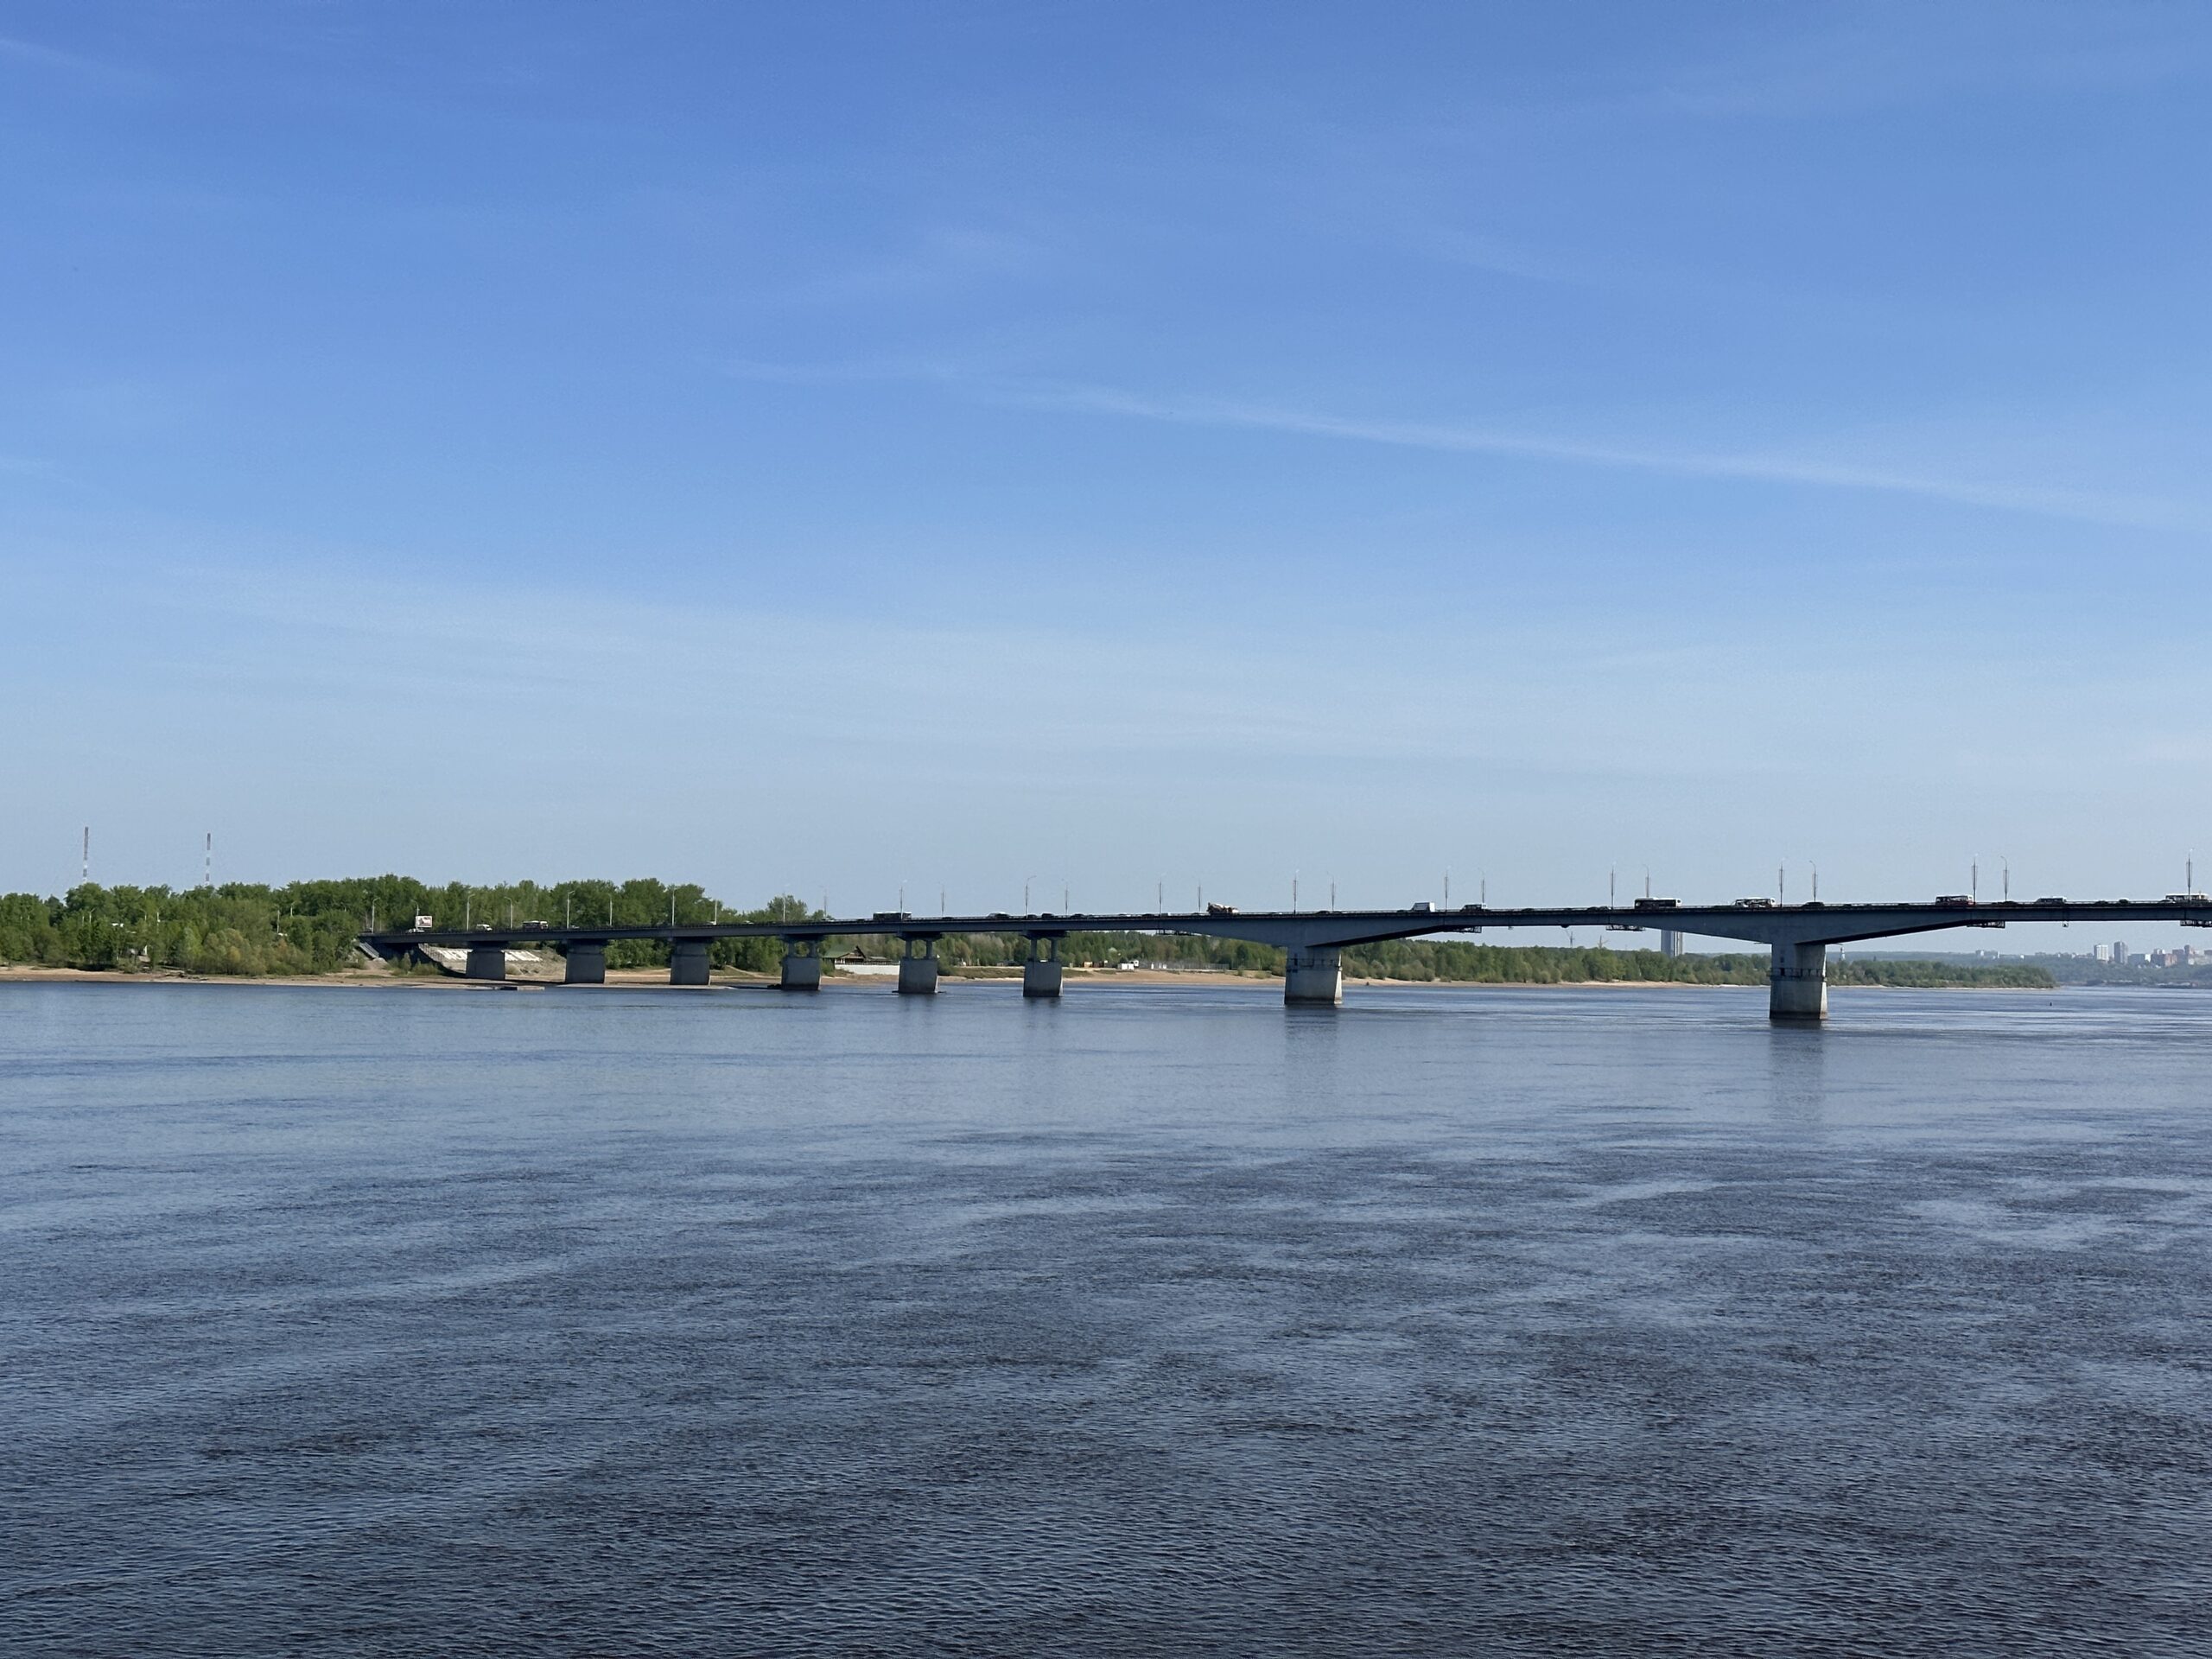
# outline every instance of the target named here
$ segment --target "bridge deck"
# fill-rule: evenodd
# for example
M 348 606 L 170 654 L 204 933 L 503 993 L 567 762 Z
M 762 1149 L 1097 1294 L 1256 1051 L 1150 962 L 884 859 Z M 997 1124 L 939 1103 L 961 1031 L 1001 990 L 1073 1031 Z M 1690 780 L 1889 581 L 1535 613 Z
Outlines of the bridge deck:
M 834 918 L 776 923 L 709 922 L 614 925 L 586 923 L 477 926 L 467 929 L 382 930 L 361 933 L 360 943 L 385 955 L 418 946 L 552 945 L 621 940 L 691 941 L 762 938 L 809 941 L 866 936 L 923 940 L 953 935 L 995 934 L 1044 938 L 1084 931 L 1178 933 L 1231 938 L 1292 949 L 1331 947 L 1491 930 L 1600 928 L 1674 932 L 1769 944 L 1840 944 L 1962 927 L 1996 927 L 2016 922 L 2113 925 L 2160 921 L 2212 928 L 2212 897 L 2189 893 L 2152 901 L 1932 903 L 1684 906 L 1665 909 L 1614 906 L 1502 908 L 1470 906 L 1451 910 L 1098 913 Z

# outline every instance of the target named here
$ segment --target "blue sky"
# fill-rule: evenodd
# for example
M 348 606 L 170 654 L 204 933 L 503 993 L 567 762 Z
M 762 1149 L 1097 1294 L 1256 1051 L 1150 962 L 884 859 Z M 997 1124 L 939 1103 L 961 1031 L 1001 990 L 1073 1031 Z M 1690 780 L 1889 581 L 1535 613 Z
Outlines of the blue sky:
M 397 868 L 444 880 L 645 872 L 697 879 L 738 901 L 787 887 L 837 906 L 1008 906 L 1026 878 L 1100 906 L 1195 891 L 1243 901 L 1397 902 L 1487 880 L 1497 902 L 1602 899 L 1608 876 L 1702 899 L 1767 889 L 1780 861 L 1836 899 L 1948 892 L 2009 857 L 2018 893 L 2163 893 L 2212 830 L 2206 677 L 2212 16 L 2189 6 L 223 4 L 7 3 L 0 38 L 0 576 L 9 597 L 0 887 L 62 886 L 88 822 L 102 879 L 190 881 L 211 829 L 223 873 L 269 879 Z

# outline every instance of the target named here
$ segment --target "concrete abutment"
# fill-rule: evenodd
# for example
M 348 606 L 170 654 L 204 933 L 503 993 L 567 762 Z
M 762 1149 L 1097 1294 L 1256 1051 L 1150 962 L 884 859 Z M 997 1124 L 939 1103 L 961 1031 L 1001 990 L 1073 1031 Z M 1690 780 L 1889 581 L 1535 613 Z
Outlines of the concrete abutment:
M 600 940 L 572 940 L 565 954 L 563 982 L 571 984 L 604 984 L 607 972 L 606 942 Z

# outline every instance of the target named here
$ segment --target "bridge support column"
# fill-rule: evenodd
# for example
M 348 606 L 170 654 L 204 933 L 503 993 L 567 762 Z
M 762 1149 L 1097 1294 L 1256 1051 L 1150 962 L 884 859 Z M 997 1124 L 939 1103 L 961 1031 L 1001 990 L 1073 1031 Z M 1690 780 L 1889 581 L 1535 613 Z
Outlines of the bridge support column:
M 501 981 L 505 977 L 505 957 L 504 945 L 487 943 L 472 943 L 468 950 L 465 976 L 471 979 Z
M 1023 968 L 1023 995 L 1027 998 L 1056 999 L 1062 994 L 1063 968 L 1059 955 L 1062 941 L 1057 937 L 1032 938 L 1032 953 Z
M 1824 943 L 1777 943 L 1771 947 L 1770 1018 L 1777 1022 L 1817 1022 L 1825 1019 L 1827 1010 Z
M 676 986 L 702 987 L 709 983 L 709 942 L 703 939 L 677 939 L 671 944 L 670 983 Z
M 823 964 L 818 939 L 789 938 L 785 940 L 785 953 L 781 960 L 780 988 L 788 991 L 817 991 L 821 986 Z
M 1287 1005 L 1338 1005 L 1342 1000 L 1341 947 L 1332 946 L 1291 947 L 1287 953 L 1284 1000 Z
M 603 984 L 606 980 L 606 942 L 600 940 L 579 940 L 569 943 L 565 956 L 564 982 L 573 984 Z
M 936 938 L 908 939 L 899 963 L 897 989 L 900 995 L 934 995 L 938 990 L 938 969 Z

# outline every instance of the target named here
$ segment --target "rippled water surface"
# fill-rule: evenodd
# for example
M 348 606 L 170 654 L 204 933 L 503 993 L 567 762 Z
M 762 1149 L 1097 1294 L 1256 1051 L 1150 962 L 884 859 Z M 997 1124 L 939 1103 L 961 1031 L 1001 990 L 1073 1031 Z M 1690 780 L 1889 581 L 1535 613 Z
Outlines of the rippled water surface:
M 2212 1653 L 2212 1001 L 2187 993 L 1836 993 L 1827 1030 L 1770 1030 L 1758 991 L 1357 990 L 1343 1011 L 1288 1012 L 1264 992 L 1083 988 L 1054 1006 L 972 985 L 922 1001 L 871 988 L 821 994 L 9 985 L 0 996 L 0 1650 L 33 1654 L 2193 1654 Z

